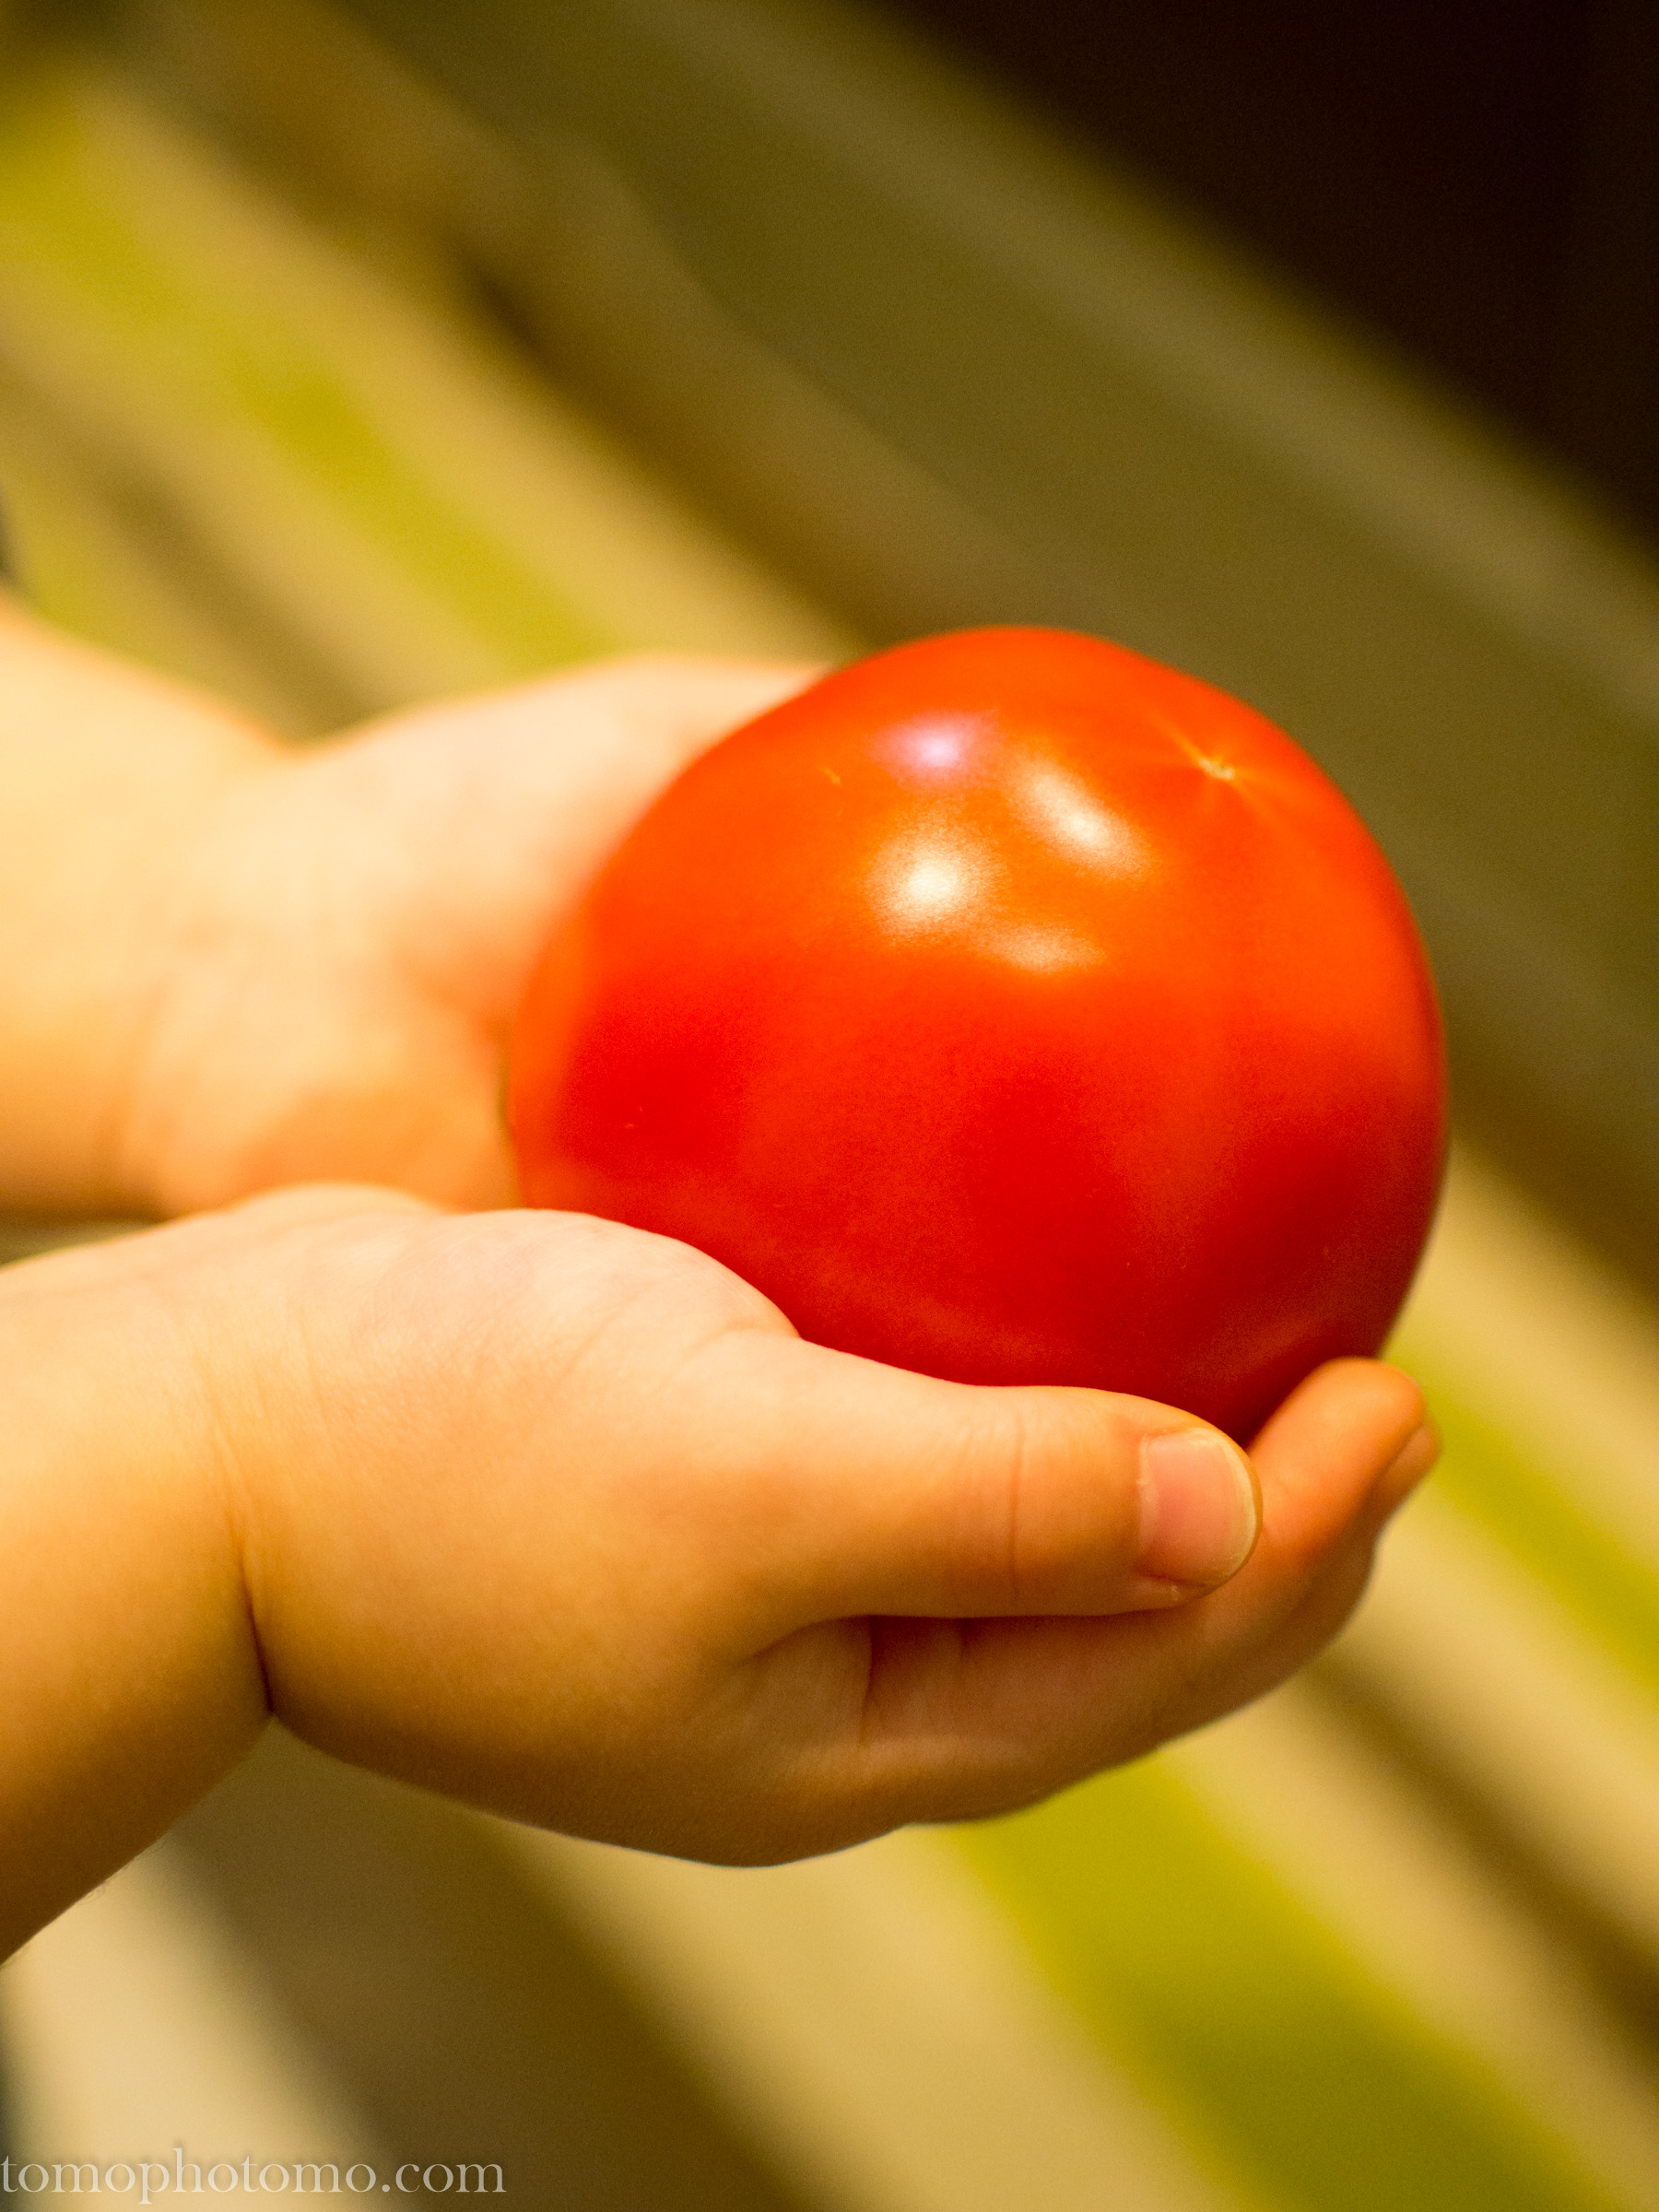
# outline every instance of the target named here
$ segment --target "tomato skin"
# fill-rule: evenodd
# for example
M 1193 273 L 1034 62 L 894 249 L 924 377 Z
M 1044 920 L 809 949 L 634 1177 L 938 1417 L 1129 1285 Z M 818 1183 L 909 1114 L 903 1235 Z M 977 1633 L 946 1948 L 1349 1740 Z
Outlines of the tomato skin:
M 679 778 L 623 842 L 547 954 L 519 1017 L 508 1109 L 527 1202 L 603 1215 L 699 1245 L 765 1291 L 807 1338 L 943 1377 L 986 1383 L 1054 1382 L 1129 1391 L 1194 1410 L 1244 1439 L 1314 1364 L 1378 1349 L 1407 1289 L 1435 1206 L 1446 1139 L 1443 1045 L 1431 980 L 1408 908 L 1380 852 L 1336 788 L 1271 724 L 1219 691 L 1117 647 L 1070 633 L 1009 628 L 933 638 L 846 667 L 726 738 Z

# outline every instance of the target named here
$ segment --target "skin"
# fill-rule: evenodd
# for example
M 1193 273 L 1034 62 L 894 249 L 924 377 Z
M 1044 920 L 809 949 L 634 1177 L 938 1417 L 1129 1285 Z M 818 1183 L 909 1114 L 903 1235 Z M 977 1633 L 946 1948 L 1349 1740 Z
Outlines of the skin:
M 1180 1410 L 1100 1393 L 946 1384 L 804 1344 L 759 1294 L 689 1247 L 577 1216 L 501 1210 L 513 1194 L 499 1110 L 503 1032 L 545 935 L 653 793 L 714 736 L 802 681 L 802 671 L 685 662 L 630 663 L 398 718 L 298 759 L 223 709 L 76 646 L 12 609 L 0 616 L 0 1199 L 14 1208 L 196 1217 L 0 1272 L 0 1536 L 9 1567 L 0 1658 L 7 1692 L 0 1800 L 0 1950 L 11 1947 L 159 1832 L 243 1754 L 271 1716 L 335 1754 L 547 1825 L 685 1854 L 747 1863 L 824 1850 L 907 1821 L 970 1817 L 1024 1803 L 1225 1712 L 1285 1677 L 1334 1632 L 1360 1592 L 1380 1527 L 1435 1453 L 1416 1385 L 1378 1362 L 1340 1361 L 1303 1382 L 1254 1441 L 1244 1500 L 1256 1541 L 1238 1571 L 1237 1517 L 1216 1528 L 1147 1514 L 1147 1440 L 1202 1429 Z
M 215 701 L 52 630 L 0 594 L 0 1046 L 22 1079 L 0 1085 L 0 1205 L 20 1212 L 175 1215 L 303 1179 L 373 1179 L 452 1205 L 512 1204 L 517 1191 L 500 1108 L 505 1033 L 549 930 L 648 801 L 714 738 L 811 678 L 814 669 L 665 657 L 602 665 L 575 675 L 388 718 L 299 754 Z

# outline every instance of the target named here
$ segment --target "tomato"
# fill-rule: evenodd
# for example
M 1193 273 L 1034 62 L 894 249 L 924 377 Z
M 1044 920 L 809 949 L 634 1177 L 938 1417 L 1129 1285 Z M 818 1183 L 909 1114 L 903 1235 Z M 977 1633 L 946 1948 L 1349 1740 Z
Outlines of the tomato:
M 1287 736 L 1232 698 L 1121 648 L 1071 633 L 1006 628 L 933 638 L 846 667 L 727 737 L 672 785 L 612 857 L 540 966 L 516 1029 L 508 1107 L 528 1202 L 595 1213 L 692 1242 L 759 1286 L 808 1339 L 950 1379 L 1122 1389 L 1187 1407 L 1244 1439 L 1305 1371 L 1330 1356 L 1376 1351 L 1408 1287 L 1435 1205 L 1444 1146 L 1443 1042 L 1430 975 L 1404 896 L 1352 807 Z

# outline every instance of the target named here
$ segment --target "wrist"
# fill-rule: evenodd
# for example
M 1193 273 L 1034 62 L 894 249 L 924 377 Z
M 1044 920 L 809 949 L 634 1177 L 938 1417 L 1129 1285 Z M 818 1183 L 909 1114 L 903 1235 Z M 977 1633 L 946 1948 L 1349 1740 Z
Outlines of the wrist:
M 177 935 L 178 876 L 198 830 L 239 783 L 283 759 L 276 744 L 227 708 L 60 634 L 10 604 L 0 602 L 0 872 L 6 883 L 0 937 L 0 1209 L 47 1214 L 121 1214 L 149 1210 L 143 1178 L 122 1155 L 124 1106 L 165 967 L 156 943 L 170 928 Z
M 0 1779 L 0 1956 L 160 1833 L 244 1754 L 267 1717 L 264 1683 L 243 1592 L 241 1547 L 224 1477 L 223 1401 L 179 1318 L 176 1281 L 158 1233 L 0 1269 L 0 1371 L 6 1377 L 7 1416 L 0 1454 L 0 1537 L 8 1564 L 8 1603 L 0 1612 L 0 1677 L 6 1685 L 8 1749 Z

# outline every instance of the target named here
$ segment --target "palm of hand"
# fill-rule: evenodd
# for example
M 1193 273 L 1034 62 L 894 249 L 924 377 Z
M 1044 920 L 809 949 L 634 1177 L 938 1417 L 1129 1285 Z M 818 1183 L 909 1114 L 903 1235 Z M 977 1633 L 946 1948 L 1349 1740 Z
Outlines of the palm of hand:
M 212 1523 L 239 1531 L 244 1607 L 259 1639 L 260 1679 L 287 1725 L 335 1754 L 549 1826 L 700 1857 L 764 1859 L 832 1848 L 906 1820 L 971 1817 L 1021 1804 L 1225 1712 L 1284 1678 L 1334 1631 L 1359 1594 L 1379 1527 L 1433 1455 L 1416 1386 L 1376 1362 L 1335 1362 L 1304 1382 L 1255 1442 L 1262 1535 L 1246 1564 L 1211 1594 L 1139 1577 L 1141 1438 L 1180 1419 L 1145 1401 L 1085 1391 L 974 1390 L 805 1344 L 759 1294 L 688 1246 L 553 1212 L 441 1217 L 386 1194 L 310 1189 L 167 1230 L 143 1265 L 196 1284 L 170 1307 L 194 1318 L 225 1491 Z M 260 1418 L 247 1420 L 246 1344 L 255 1347 Z
M 500 1111 L 503 1046 L 539 949 L 610 848 L 666 782 L 715 738 L 799 686 L 809 671 L 772 665 L 656 659 L 612 664 L 484 698 L 400 713 L 314 754 L 272 763 L 234 786 L 182 852 L 163 857 L 143 988 L 149 1008 L 142 1056 L 118 1140 L 124 1182 L 154 1212 L 182 1213 L 297 1180 L 374 1180 L 451 1204 L 480 1207 L 512 1203 L 515 1181 Z

